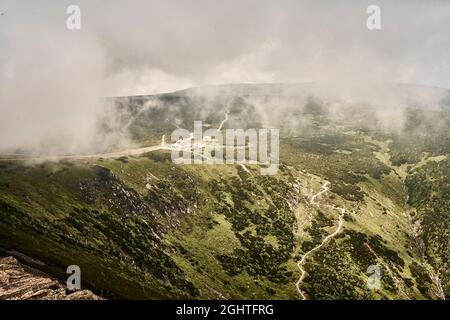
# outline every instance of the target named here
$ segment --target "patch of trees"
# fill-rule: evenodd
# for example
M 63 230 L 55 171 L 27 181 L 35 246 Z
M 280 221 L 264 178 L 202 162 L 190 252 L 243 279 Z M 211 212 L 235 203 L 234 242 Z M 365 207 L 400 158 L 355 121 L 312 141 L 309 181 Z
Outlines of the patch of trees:
M 230 275 L 237 275 L 244 271 L 255 278 L 264 277 L 275 283 L 286 283 L 291 281 L 292 273 L 287 270 L 285 264 L 291 257 L 295 245 L 294 240 L 293 227 L 295 218 L 287 202 L 287 198 L 294 197 L 290 186 L 281 178 L 262 176 L 251 177 L 241 172 L 240 175 L 231 178 L 211 181 L 211 191 L 215 198 L 215 204 L 216 212 L 223 214 L 230 223 L 235 234 L 241 245 L 230 255 L 218 255 L 217 258 L 226 272 Z M 276 241 L 270 242 L 266 240 L 267 235 Z M 232 199 L 231 203 L 223 199 Z
M 424 165 L 412 171 L 406 180 L 409 196 L 409 204 L 418 210 L 418 218 L 422 220 L 421 225 L 422 228 L 421 237 L 424 241 L 428 259 L 435 269 L 440 273 L 444 291 L 446 295 L 450 294 L 450 245 L 449 247 L 450 239 L 450 176 L 449 178 L 450 167 L 448 159 L 437 162 L 431 161 Z

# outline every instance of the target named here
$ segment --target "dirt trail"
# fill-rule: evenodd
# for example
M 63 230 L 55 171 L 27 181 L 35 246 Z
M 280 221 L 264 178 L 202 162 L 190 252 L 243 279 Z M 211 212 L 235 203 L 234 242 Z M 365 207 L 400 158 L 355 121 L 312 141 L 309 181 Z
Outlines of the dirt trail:
M 162 140 L 160 145 L 158 145 L 140 148 L 129 149 L 121 151 L 108 153 L 99 154 L 83 155 L 72 155 L 50 156 L 29 156 L 21 154 L 14 154 L 8 153 L 0 154 L 0 161 L 47 161 L 72 160 L 94 159 L 97 158 L 117 158 L 127 156 L 135 156 L 154 151 L 159 150 L 174 150 L 173 146 L 165 144 L 165 135 L 163 135 Z M 225 112 L 225 119 L 221 123 L 217 131 L 221 132 L 223 126 L 228 119 L 228 111 Z M 179 148 L 180 151 L 188 149 L 185 148 Z M 200 155 L 198 153 L 192 152 L 195 154 Z M 179 128 L 175 123 L 174 125 Z M 204 155 L 201 156 L 208 158 Z
M 166 148 L 159 146 L 153 146 L 140 148 L 130 149 L 125 150 L 116 152 L 100 154 L 84 155 L 73 155 L 51 156 L 17 156 L 13 157 L 0 154 L 0 161 L 46 161 L 69 160 L 77 160 L 97 158 L 116 158 L 126 156 L 134 156 Z
M 216 130 L 219 132 L 221 132 L 221 130 L 224 124 L 228 119 L 228 111 L 226 111 L 225 115 L 225 119 L 221 122 L 219 128 Z
M 337 207 L 333 205 L 325 205 L 323 206 L 338 210 L 340 212 L 338 225 L 335 231 L 327 236 L 319 245 L 308 251 L 307 251 L 297 263 L 297 266 L 300 272 L 300 277 L 296 284 L 297 291 L 304 301 L 306 300 L 306 296 L 300 288 L 306 274 L 306 272 L 303 267 L 303 265 L 309 255 L 318 250 L 324 245 L 332 238 L 336 236 L 341 230 L 344 222 L 344 218 L 345 208 Z M 328 181 L 322 186 L 321 191 L 311 197 L 311 204 L 316 205 L 314 206 L 320 207 L 320 203 L 316 202 L 316 198 L 329 190 L 330 183 Z

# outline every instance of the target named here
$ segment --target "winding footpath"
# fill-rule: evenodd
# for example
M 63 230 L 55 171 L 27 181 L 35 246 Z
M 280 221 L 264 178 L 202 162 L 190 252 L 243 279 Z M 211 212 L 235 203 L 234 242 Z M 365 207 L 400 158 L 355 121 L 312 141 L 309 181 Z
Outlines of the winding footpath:
M 108 153 L 99 154 L 83 155 L 60 155 L 52 156 L 48 155 L 40 156 L 31 156 L 19 154 L 7 153 L 0 153 L 0 161 L 47 161 L 70 160 L 95 159 L 96 158 L 116 158 L 126 156 L 138 156 L 146 153 L 155 151 L 160 150 L 171 150 L 175 149 L 170 145 L 166 145 L 165 140 L 165 135 L 163 135 L 162 140 L 160 145 L 138 148 L 129 149 L 121 151 Z M 216 130 L 221 133 L 223 125 L 228 121 L 228 110 L 225 114 L 225 119 L 221 122 L 219 128 Z M 185 148 L 176 148 L 181 151 L 184 150 L 188 150 Z M 173 123 L 172 124 L 178 128 L 180 127 Z M 198 153 L 192 152 L 195 154 L 200 155 Z M 138 113 L 140 114 L 143 110 Z M 202 156 L 206 157 L 205 155 L 201 155 Z
M 226 111 L 225 115 L 225 119 L 221 122 L 219 128 L 216 130 L 219 132 L 221 132 L 222 128 L 226 121 L 228 121 L 228 111 Z
M 344 221 L 344 217 L 345 209 L 340 207 L 337 207 L 333 205 L 324 205 L 327 207 L 338 210 L 340 212 L 339 221 L 338 225 L 335 231 L 327 236 L 319 245 L 308 251 L 307 251 L 297 263 L 297 266 L 300 272 L 300 278 L 296 283 L 296 287 L 299 294 L 303 300 L 306 300 L 306 296 L 300 288 L 300 287 L 303 282 L 306 272 L 303 266 L 308 256 L 319 249 L 324 245 L 332 238 L 336 236 L 342 229 Z M 314 206 L 320 207 L 319 203 L 316 201 L 317 197 L 318 197 L 327 192 L 329 189 L 330 182 L 327 182 L 322 186 L 321 191 L 311 197 L 311 204 L 316 205 Z
M 96 158 L 116 158 L 124 156 L 136 156 L 157 150 L 166 149 L 161 146 L 151 146 L 142 148 L 128 149 L 123 151 L 107 153 L 102 154 L 82 155 L 72 155 L 50 156 L 34 156 L 19 155 L 13 156 L 4 154 L 0 154 L 0 161 L 37 161 L 74 160 L 78 160 Z

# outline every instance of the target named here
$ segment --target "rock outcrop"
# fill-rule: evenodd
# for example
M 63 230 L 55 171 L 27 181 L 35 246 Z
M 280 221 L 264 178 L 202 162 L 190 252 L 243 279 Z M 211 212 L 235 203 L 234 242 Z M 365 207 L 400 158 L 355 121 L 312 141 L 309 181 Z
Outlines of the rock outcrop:
M 0 300 L 99 300 L 103 299 L 88 290 L 71 291 L 59 282 L 41 271 L 34 269 L 20 263 L 13 257 L 0 258 Z

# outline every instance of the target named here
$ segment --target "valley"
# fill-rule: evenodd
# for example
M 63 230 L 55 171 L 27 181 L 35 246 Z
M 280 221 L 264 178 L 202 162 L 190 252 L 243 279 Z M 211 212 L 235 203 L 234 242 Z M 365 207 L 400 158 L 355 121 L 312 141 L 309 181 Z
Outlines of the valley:
M 66 266 L 78 264 L 82 271 L 82 286 L 105 298 L 151 299 L 444 299 L 450 295 L 449 252 L 450 235 L 449 194 L 450 115 L 446 110 L 405 109 L 402 127 L 385 128 L 379 125 L 374 109 L 362 104 L 344 104 L 336 111 L 325 102 L 307 96 L 308 89 L 296 88 L 296 95 L 276 96 L 267 88 L 231 86 L 223 99 L 219 94 L 201 95 L 194 90 L 161 95 L 115 98 L 116 108 L 136 147 L 89 155 L 32 156 L 34 155 L 0 155 L 0 256 L 8 256 L 15 251 L 42 263 L 19 260 L 64 282 Z M 201 120 L 212 129 L 280 127 L 280 164 L 278 174 L 271 176 L 261 175 L 259 164 L 179 165 L 172 163 L 170 148 L 161 146 L 161 136 L 168 136 L 178 126 L 192 131 L 194 120 Z M 381 271 L 381 288 L 376 290 L 368 288 L 366 269 L 377 264 Z

